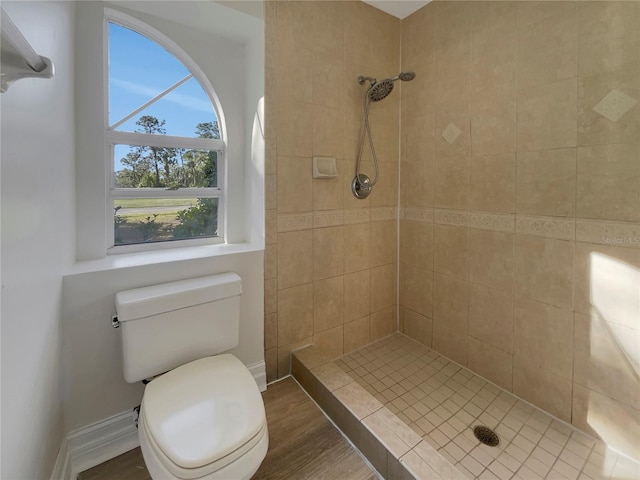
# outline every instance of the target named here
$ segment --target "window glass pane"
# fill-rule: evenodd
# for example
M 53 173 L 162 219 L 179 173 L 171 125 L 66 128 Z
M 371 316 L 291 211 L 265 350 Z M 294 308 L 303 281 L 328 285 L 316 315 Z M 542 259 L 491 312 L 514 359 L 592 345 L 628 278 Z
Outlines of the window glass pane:
M 149 199 L 128 198 L 124 199 L 114 199 L 114 246 L 190 239 L 218 236 L 218 198 L 159 198 Z
M 119 188 L 164 188 L 168 189 L 185 188 L 218 187 L 218 152 L 198 150 L 144 146 L 114 145 L 114 187 Z
M 109 124 L 112 125 L 176 83 L 190 73 L 181 62 L 157 43 L 134 31 L 110 22 L 109 27 Z M 118 127 L 117 131 L 140 132 L 190 137 L 200 137 L 197 126 L 206 123 L 217 124 L 217 118 L 210 100 L 196 79 L 191 79 L 152 104 Z M 141 122 L 141 117 L 150 117 L 157 122 L 153 125 L 148 122 Z

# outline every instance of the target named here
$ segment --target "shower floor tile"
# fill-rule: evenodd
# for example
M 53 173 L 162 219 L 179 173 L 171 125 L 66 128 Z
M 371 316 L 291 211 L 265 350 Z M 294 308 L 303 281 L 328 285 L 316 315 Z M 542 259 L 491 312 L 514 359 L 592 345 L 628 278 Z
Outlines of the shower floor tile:
M 606 445 L 520 399 L 427 347 L 401 334 L 395 334 L 335 360 L 335 364 L 398 417 L 470 479 L 531 480 L 537 479 L 556 480 L 640 479 L 640 465 L 610 449 Z M 500 437 L 500 445 L 493 447 L 482 444 L 474 435 L 472 430 L 475 425 L 484 425 L 494 430 Z

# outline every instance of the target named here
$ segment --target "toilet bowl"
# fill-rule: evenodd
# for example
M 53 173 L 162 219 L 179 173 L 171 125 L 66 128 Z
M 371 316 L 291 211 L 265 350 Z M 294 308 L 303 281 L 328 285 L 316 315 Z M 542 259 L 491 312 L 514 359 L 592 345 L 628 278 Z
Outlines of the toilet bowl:
M 138 435 L 146 467 L 154 480 L 240 480 L 249 479 L 258 469 L 268 450 L 268 430 L 262 397 L 253 376 L 242 362 L 228 351 L 239 344 L 239 300 L 241 293 L 241 278 L 233 272 L 120 292 L 116 296 L 116 305 L 122 333 L 124 377 L 127 381 L 132 382 L 154 377 L 145 387 L 138 422 Z
M 145 390 L 138 423 L 140 444 L 147 467 L 153 478 L 164 479 L 213 479 L 236 480 L 249 479 L 257 470 L 268 449 L 268 432 L 262 399 L 254 379 L 244 365 L 235 357 L 227 354 L 196 360 L 171 371 L 151 382 Z

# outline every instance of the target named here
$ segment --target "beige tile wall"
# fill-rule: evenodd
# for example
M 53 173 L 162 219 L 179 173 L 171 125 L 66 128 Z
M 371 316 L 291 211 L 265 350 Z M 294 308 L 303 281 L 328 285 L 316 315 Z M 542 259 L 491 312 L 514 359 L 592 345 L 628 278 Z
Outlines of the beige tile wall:
M 266 1 L 265 99 L 266 149 L 265 346 L 268 381 L 289 374 L 291 350 L 311 343 L 331 357 L 336 357 L 397 330 L 396 302 L 399 122 L 400 88 L 382 102 L 371 106 L 371 124 L 380 163 L 381 178 L 368 200 L 356 200 L 350 191 L 362 122 L 362 101 L 366 87 L 357 84 L 358 75 L 368 75 L 381 79 L 397 74 L 400 63 L 400 21 L 359 1 Z M 333 179 L 312 179 L 312 156 L 336 157 L 339 176 Z M 372 175 L 371 157 L 365 157 L 363 171 Z
M 402 67 L 417 72 L 417 78 L 403 88 L 400 180 L 400 323 L 404 332 L 520 396 L 639 458 L 640 454 L 640 120 L 640 2 L 440 2 L 434 2 L 402 21 Z

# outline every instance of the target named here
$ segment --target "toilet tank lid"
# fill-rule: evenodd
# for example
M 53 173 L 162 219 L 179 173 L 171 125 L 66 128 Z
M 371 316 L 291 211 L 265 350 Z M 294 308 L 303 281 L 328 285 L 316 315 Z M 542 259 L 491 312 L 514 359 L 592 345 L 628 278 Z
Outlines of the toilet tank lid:
M 230 272 L 203 277 L 183 280 L 123 291 L 116 293 L 116 307 L 119 321 L 124 322 L 146 317 L 239 295 L 242 293 L 241 278 L 235 273 Z

